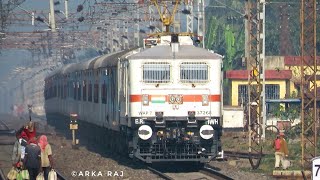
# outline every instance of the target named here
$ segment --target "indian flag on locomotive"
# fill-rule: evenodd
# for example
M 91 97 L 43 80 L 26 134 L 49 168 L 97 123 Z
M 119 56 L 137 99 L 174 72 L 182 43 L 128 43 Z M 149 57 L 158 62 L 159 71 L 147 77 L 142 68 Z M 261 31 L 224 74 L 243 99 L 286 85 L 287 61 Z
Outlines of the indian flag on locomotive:
M 166 102 L 166 97 L 162 95 L 152 95 L 151 98 L 151 102 L 153 103 L 157 103 L 162 104 Z

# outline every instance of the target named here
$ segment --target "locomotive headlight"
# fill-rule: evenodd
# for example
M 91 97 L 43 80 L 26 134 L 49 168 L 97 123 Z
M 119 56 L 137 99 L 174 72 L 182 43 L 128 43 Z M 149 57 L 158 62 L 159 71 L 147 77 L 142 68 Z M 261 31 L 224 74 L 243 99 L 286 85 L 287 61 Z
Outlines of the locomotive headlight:
M 182 95 L 170 94 L 169 97 L 169 104 L 182 104 L 183 102 L 183 96 Z
M 146 125 L 143 125 L 139 127 L 138 132 L 138 136 L 143 140 L 149 140 L 147 139 L 151 138 L 152 134 L 152 130 L 150 126 Z
M 148 106 L 149 104 L 149 95 L 147 94 L 143 94 L 142 97 L 142 102 L 144 106 Z
M 173 95 L 169 95 L 169 104 L 174 104 L 176 100 L 175 96 Z
M 182 104 L 183 103 L 183 99 L 181 95 L 177 95 L 175 99 L 177 104 Z
M 209 104 L 209 96 L 207 94 L 203 94 L 205 95 L 202 95 L 202 106 L 208 106 Z
M 200 135 L 202 138 L 207 140 L 213 137 L 214 133 L 213 127 L 209 125 L 203 125 L 200 129 Z

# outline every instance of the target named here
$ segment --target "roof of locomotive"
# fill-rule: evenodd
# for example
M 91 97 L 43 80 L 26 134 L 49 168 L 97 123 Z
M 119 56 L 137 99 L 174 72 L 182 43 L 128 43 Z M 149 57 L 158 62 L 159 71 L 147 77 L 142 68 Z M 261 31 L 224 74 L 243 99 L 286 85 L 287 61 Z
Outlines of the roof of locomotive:
M 202 48 L 196 47 L 192 45 L 179 45 L 179 49 L 178 52 L 172 52 L 172 49 L 170 45 L 160 45 L 153 47 L 142 51 L 127 58 L 130 59 L 181 59 L 193 59 L 198 60 L 209 59 L 213 60 L 218 59 L 222 59 L 222 56 L 216 53 L 214 53 Z

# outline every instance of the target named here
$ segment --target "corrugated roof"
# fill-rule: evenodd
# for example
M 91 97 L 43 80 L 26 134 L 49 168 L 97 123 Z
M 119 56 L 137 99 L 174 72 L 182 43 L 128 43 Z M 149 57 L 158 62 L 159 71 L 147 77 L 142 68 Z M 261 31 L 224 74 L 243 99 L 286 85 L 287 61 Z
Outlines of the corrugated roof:
M 97 69 L 103 67 L 111 66 L 115 66 L 117 63 L 118 62 L 118 58 L 120 58 L 127 53 L 133 50 L 131 49 L 129 50 L 124 50 L 122 51 L 109 54 L 107 56 L 103 56 L 96 61 L 94 65 L 94 69 Z
M 279 80 L 284 79 L 282 80 L 290 79 L 292 78 L 292 74 L 291 70 L 266 70 L 266 74 L 265 78 L 268 80 Z M 249 71 L 247 70 L 231 70 L 226 72 L 226 78 L 230 79 L 247 80 L 248 80 Z
M 102 56 L 97 56 L 99 57 L 96 57 L 87 61 L 83 62 L 80 63 L 78 69 L 79 70 L 85 70 L 89 69 L 91 62 L 96 60 Z
M 61 73 L 62 74 L 66 74 L 72 72 L 77 68 L 77 64 L 75 63 L 71 63 L 73 64 L 68 64 L 63 67 Z
M 132 50 L 123 50 L 125 51 L 117 52 L 100 56 L 96 57 L 84 62 L 78 63 L 73 63 L 65 65 L 57 70 L 51 73 L 50 74 L 50 75 L 46 77 L 48 78 L 57 74 L 65 74 L 77 71 L 85 70 L 90 69 L 96 69 L 101 67 L 105 67 L 109 65 L 114 65 L 117 63 L 118 59 L 118 57 L 120 57 Z
M 301 64 L 301 56 L 285 56 L 284 59 L 285 65 L 288 66 L 300 66 Z M 311 65 L 312 65 L 314 60 L 313 57 L 309 56 L 305 56 L 305 61 Z M 315 57 L 317 58 L 317 65 L 320 65 L 320 56 Z
M 222 58 L 219 54 L 213 53 L 205 49 L 193 46 L 194 45 L 180 45 L 179 47 L 179 51 L 175 53 L 172 52 L 171 46 L 165 45 L 159 45 L 154 47 L 146 49 L 143 51 L 139 53 L 133 55 L 128 58 L 129 59 L 174 59 L 172 58 L 179 59 L 220 59 Z

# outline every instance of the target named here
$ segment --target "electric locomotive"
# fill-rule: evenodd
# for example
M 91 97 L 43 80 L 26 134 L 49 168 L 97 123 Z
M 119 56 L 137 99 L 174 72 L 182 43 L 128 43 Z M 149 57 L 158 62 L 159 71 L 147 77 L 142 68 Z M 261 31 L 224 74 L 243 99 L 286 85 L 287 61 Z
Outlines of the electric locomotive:
M 164 161 L 194 161 L 203 163 L 215 158 L 221 157 L 222 153 L 220 141 L 221 131 L 221 70 L 222 56 L 202 48 L 195 47 L 190 37 L 173 35 L 174 36 L 164 36 L 159 39 L 160 43 L 156 46 L 127 57 L 127 58 L 121 62 L 129 64 L 128 69 L 130 73 L 128 81 L 122 84 L 127 85 L 129 106 L 123 108 L 130 114 L 129 119 L 131 121 L 129 125 L 135 134 L 132 140 L 132 156 L 149 163 Z

